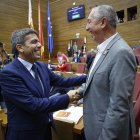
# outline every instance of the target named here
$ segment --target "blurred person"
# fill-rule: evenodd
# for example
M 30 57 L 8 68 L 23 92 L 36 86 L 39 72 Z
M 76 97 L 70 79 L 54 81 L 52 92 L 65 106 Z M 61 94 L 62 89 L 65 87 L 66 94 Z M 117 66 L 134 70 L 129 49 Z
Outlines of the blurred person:
M 86 53 L 87 48 L 86 43 L 84 43 L 81 50 L 83 52 L 81 53 Z
M 73 48 L 69 42 L 68 45 L 67 51 L 68 57 L 72 57 L 73 53 Z
M 88 52 L 86 60 L 86 64 L 87 70 L 89 70 L 91 65 L 95 58 L 97 52 L 93 49 L 92 49 Z
M 87 76 L 83 76 L 68 78 L 64 78 L 56 74 L 48 69 L 47 65 L 42 62 L 37 61 L 40 57 L 40 51 L 41 45 L 39 41 L 38 34 L 35 30 L 29 28 L 25 28 L 16 31 L 12 33 L 11 41 L 13 49 L 15 53 L 15 59 L 10 63 L 1 71 L 0 76 L 0 82 L 2 93 L 3 94 L 7 109 L 8 121 L 6 135 L 6 140 L 24 140 L 22 139 L 29 140 L 52 140 L 51 131 L 51 126 L 54 126 L 52 114 L 53 112 L 67 107 L 70 102 L 77 100 L 76 94 L 70 93 L 50 98 L 49 97 L 50 90 L 51 86 L 60 86 L 67 87 L 76 86 L 84 82 Z
M 6 56 L 7 58 L 3 60 L 3 68 L 8 64 L 11 62 L 12 62 L 12 60 L 9 55 Z
M 54 71 L 57 66 L 53 64 L 52 64 L 51 60 L 48 60 L 48 64 L 47 64 L 49 69 L 53 71 L 53 69 Z
M 90 33 L 94 41 L 98 44 L 97 49 L 98 51 L 95 58 L 94 62 L 91 67 L 88 75 L 86 84 L 84 84 L 78 89 L 70 92 L 77 92 L 83 96 L 83 111 L 84 125 L 84 129 L 86 140 L 132 140 L 135 132 L 135 121 L 134 121 L 132 96 L 134 84 L 135 76 L 137 68 L 135 56 L 131 48 L 120 35 L 116 32 L 116 28 L 118 20 L 117 15 L 115 11 L 112 6 L 106 5 L 100 5 L 93 8 L 90 13 L 87 20 L 86 30 Z
M 79 54 L 74 53 L 74 58 L 73 56 L 72 62 L 77 63 L 81 63 L 81 60 L 79 56 L 77 55 Z
M 69 62 L 69 60 L 67 56 L 63 53 L 62 52 L 58 52 L 57 55 L 57 59 L 59 64 L 62 64 L 63 61 L 68 62 Z
M 78 50 L 77 55 L 79 57 L 83 57 L 83 52 L 80 50 Z
M 73 47 L 73 54 L 76 53 L 77 53 L 78 49 L 78 47 L 76 43 L 77 42 L 74 42 Z
M 60 71 L 65 72 L 66 72 L 67 65 L 65 61 L 64 59 L 62 62 L 63 63 L 57 66 Z

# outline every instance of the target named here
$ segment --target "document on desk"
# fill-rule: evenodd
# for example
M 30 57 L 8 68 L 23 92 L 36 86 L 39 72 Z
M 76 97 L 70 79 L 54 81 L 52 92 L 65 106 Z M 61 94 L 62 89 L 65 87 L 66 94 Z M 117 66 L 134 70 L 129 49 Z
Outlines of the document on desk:
M 54 119 L 64 121 L 70 122 L 74 122 L 76 125 L 80 119 L 83 115 L 83 107 L 75 106 L 77 107 L 73 106 L 68 107 L 70 108 L 64 110 L 60 110 L 54 113 L 53 115 Z

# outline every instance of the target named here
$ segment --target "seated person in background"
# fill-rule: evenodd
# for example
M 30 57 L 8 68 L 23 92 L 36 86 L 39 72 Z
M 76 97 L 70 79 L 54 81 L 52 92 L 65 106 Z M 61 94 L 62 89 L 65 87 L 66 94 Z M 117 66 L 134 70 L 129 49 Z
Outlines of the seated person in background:
M 78 50 L 77 55 L 79 57 L 83 57 L 83 52 L 80 51 L 82 50 Z
M 88 71 L 95 57 L 96 53 L 97 52 L 93 49 L 92 49 L 88 52 L 87 57 L 86 63 L 87 67 L 87 69 Z
M 76 63 L 80 63 L 81 61 L 80 57 L 78 57 L 78 56 L 75 52 L 74 54 L 74 58 L 73 56 L 72 62 Z
M 9 54 L 5 60 L 4 58 L 3 64 L 3 68 L 13 60 L 9 57 Z
M 6 67 L 5 66 L 11 62 L 12 62 L 12 58 L 11 60 L 10 55 L 7 55 L 5 59 L 3 60 L 3 64 L 2 68 Z
M 59 64 L 62 64 L 63 61 L 68 62 L 69 62 L 69 60 L 67 56 L 63 53 L 62 52 L 58 52 L 57 55 L 57 59 Z
M 66 72 L 67 65 L 64 59 L 62 63 L 63 64 L 58 65 L 57 67 L 60 71 L 65 72 Z
M 9 63 L 12 62 L 12 57 L 11 59 L 9 53 L 7 56 L 7 59 Z
M 56 66 L 53 64 L 52 64 L 51 60 L 48 60 L 48 68 L 53 71 L 54 70 L 56 70 L 54 69 L 58 66 Z

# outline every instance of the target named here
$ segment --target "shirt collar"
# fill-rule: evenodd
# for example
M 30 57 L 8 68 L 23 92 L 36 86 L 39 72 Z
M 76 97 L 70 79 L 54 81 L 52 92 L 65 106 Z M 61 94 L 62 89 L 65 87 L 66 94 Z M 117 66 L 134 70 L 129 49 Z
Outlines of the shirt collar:
M 99 53 L 103 53 L 105 49 L 109 43 L 110 42 L 112 42 L 110 41 L 114 39 L 113 38 L 119 33 L 116 33 L 110 37 L 106 40 L 97 46 L 97 49 Z
M 18 56 L 18 60 L 26 67 L 28 71 L 30 71 L 33 65 L 33 64 L 27 61 L 26 61 L 23 59 L 19 57 Z

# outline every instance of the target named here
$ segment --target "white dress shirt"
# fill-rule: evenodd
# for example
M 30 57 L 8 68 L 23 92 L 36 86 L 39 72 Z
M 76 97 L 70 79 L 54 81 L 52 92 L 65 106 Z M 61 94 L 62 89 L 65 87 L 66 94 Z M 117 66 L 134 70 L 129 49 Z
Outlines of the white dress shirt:
M 34 73 L 32 69 L 33 64 L 29 63 L 29 62 L 22 59 L 23 58 L 18 57 L 18 59 L 26 68 L 35 79 L 35 77 Z

